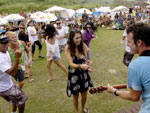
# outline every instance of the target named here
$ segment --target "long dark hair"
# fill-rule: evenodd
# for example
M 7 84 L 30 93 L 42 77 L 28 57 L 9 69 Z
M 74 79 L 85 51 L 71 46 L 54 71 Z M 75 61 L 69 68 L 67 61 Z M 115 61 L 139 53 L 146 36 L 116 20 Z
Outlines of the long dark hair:
M 75 45 L 73 39 L 76 33 L 77 35 L 77 33 L 80 34 L 82 36 L 82 32 L 81 34 L 80 30 L 76 29 L 72 29 L 70 32 L 69 37 L 67 44 L 69 45 L 70 53 L 71 51 L 71 56 L 74 56 L 75 54 Z M 81 42 L 79 46 L 78 47 L 79 53 L 83 54 L 84 56 L 84 49 L 82 37 L 81 36 Z
M 92 30 L 95 31 L 96 31 L 97 28 L 94 26 L 93 22 L 89 22 L 86 24 L 84 29 L 89 33 L 89 31 L 87 29 L 87 25 L 90 25 Z
M 50 38 L 53 38 L 57 33 L 57 32 L 54 26 L 50 24 L 48 24 L 47 26 L 46 24 L 45 31 L 45 35 L 48 36 L 48 40 Z

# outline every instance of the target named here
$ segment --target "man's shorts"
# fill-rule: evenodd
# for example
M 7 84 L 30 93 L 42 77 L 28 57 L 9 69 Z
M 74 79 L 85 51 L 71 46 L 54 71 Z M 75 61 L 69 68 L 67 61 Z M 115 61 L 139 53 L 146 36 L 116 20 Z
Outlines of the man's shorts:
M 15 76 L 14 77 L 16 81 L 21 82 L 24 80 L 24 71 L 22 69 L 18 69 Z
M 21 89 L 14 84 L 11 88 L 6 91 L 2 92 L 0 92 L 0 96 L 9 102 L 13 104 L 15 104 L 15 106 L 19 106 L 23 104 L 24 104 L 27 99 L 27 97 Z

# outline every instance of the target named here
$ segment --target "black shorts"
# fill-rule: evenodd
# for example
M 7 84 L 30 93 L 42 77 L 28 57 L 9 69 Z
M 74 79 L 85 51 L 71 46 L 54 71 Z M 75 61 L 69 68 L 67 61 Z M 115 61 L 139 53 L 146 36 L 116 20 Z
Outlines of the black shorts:
M 16 81 L 21 82 L 24 80 L 24 71 L 22 69 L 18 69 L 15 76 L 14 77 Z

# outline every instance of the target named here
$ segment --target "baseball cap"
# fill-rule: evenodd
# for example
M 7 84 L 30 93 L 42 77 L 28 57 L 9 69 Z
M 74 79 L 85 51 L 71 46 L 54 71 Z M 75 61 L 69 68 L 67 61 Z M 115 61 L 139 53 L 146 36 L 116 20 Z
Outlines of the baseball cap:
M 7 35 L 0 35 L 0 44 L 6 44 L 10 41 L 9 40 L 6 36 Z

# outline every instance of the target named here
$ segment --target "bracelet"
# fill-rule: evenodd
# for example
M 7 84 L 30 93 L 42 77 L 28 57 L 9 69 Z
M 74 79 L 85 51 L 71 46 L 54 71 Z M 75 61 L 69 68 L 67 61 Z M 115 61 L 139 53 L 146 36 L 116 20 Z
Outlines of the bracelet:
M 115 97 L 116 96 L 120 96 L 117 94 L 118 89 L 117 88 L 114 92 Z
M 79 65 L 78 63 L 78 68 L 81 69 L 80 63 Z

